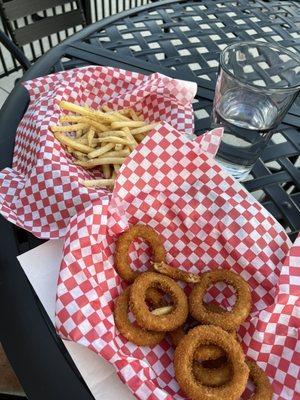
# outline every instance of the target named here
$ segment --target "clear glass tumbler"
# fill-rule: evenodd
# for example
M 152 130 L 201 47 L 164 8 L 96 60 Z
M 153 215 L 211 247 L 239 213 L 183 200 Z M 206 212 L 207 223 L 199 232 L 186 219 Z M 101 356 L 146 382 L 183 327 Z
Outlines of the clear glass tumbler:
M 238 180 L 245 180 L 266 145 L 299 93 L 300 85 L 300 56 L 280 46 L 258 42 L 242 42 L 231 45 L 224 49 L 220 57 L 220 68 L 219 75 L 217 80 L 213 108 L 212 123 L 213 127 L 224 126 L 224 135 L 216 158 L 219 164 Z

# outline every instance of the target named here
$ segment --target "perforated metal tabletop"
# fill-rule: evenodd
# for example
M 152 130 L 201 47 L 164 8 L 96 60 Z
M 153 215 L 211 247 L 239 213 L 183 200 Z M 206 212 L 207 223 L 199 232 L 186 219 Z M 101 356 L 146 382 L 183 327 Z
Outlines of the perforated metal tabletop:
M 147 74 L 160 72 L 172 77 L 194 81 L 198 84 L 198 91 L 194 104 L 196 133 L 201 134 L 209 128 L 212 104 L 220 51 L 229 44 L 242 40 L 261 40 L 279 44 L 299 53 L 300 47 L 300 3 L 295 1 L 229 0 L 204 1 L 168 0 L 154 2 L 149 5 L 126 11 L 91 25 L 42 56 L 26 73 L 23 80 L 31 79 L 64 69 L 93 64 L 114 66 Z M 15 256 L 41 243 L 28 232 L 15 227 L 0 216 L 0 233 L 5 251 L 0 252 L 0 316 L 1 322 L 0 339 L 29 398 L 51 400 L 63 398 L 88 399 L 92 396 L 59 338 L 19 265 Z M 253 169 L 253 177 L 244 184 L 275 217 L 282 223 L 293 240 L 300 230 L 300 170 L 299 166 L 300 144 L 300 106 L 299 102 L 293 106 L 262 156 Z M 15 135 L 19 123 L 26 110 L 29 100 L 28 94 L 19 81 L 0 111 L 0 169 L 11 166 Z M 30 360 L 29 364 L 23 360 Z
M 77 65 L 96 64 L 117 66 L 146 73 L 159 72 L 177 78 L 195 81 L 198 85 L 198 92 L 194 103 L 195 119 L 195 133 L 200 134 L 209 128 L 220 51 L 230 44 L 243 40 L 257 40 L 278 44 L 298 53 L 300 49 L 300 3 L 295 1 L 230 0 L 218 1 L 211 0 L 201 1 L 168 1 L 161 1 L 120 14 L 97 23 L 90 27 L 88 32 L 83 32 L 73 39 L 65 49 L 64 55 L 68 60 L 63 63 L 60 59 L 55 65 L 55 69 L 59 70 Z M 300 172 L 299 168 L 300 140 L 299 130 L 300 122 L 300 100 L 294 105 L 273 137 L 272 141 L 254 167 L 251 178 L 244 185 L 285 227 L 293 240 L 300 229 Z

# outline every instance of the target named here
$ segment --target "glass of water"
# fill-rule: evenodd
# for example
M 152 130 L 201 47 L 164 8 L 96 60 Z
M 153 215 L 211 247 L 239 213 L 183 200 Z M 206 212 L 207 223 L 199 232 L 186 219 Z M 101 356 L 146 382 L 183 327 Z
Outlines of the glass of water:
M 238 180 L 246 179 L 253 166 L 297 96 L 300 88 L 300 56 L 280 46 L 259 42 L 241 42 L 229 46 L 222 51 L 220 59 L 220 69 L 216 87 L 213 108 L 213 127 L 222 126 L 224 130 L 223 138 L 216 158 L 219 164 Z

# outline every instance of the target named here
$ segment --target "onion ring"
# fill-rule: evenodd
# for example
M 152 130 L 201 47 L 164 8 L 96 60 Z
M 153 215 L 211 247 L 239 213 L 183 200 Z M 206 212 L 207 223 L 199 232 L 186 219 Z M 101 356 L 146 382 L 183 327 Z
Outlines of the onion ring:
M 131 286 L 130 286 L 118 297 L 115 303 L 114 314 L 115 323 L 118 329 L 123 336 L 128 340 L 140 346 L 154 346 L 161 342 L 164 337 L 164 332 L 158 332 L 148 331 L 141 327 L 132 324 L 128 317 L 129 301 Z M 147 300 L 152 303 L 151 296 L 147 295 Z
M 137 277 L 132 285 L 130 293 L 130 307 L 135 317 L 138 324 L 146 329 L 156 331 L 166 331 L 175 330 L 176 328 L 184 323 L 188 315 L 188 303 L 187 298 L 184 292 L 181 288 L 175 281 L 168 277 L 154 272 L 145 272 Z M 149 310 L 146 303 L 146 291 L 151 288 L 158 289 L 170 295 L 173 302 L 173 306 L 172 310 L 169 314 L 157 316 L 152 314 Z
M 175 280 L 179 280 L 188 283 L 196 283 L 200 281 L 200 275 L 195 274 L 186 272 L 175 268 L 167 264 L 163 261 L 161 262 L 156 262 L 152 263 L 154 270 L 157 272 L 170 277 Z
M 175 350 L 174 359 L 174 363 L 175 375 L 180 387 L 191 400 L 219 400 L 223 398 L 227 400 L 236 400 L 243 392 L 246 386 L 249 374 L 249 370 L 245 362 L 244 355 L 241 348 L 233 338 L 219 327 L 210 325 L 199 326 L 189 331 L 187 335 L 183 337 L 179 344 Z M 232 373 L 230 381 L 222 386 L 213 388 L 201 384 L 192 373 L 192 369 L 195 351 L 200 345 L 214 344 L 221 347 L 226 353 L 228 360 L 232 366 Z
M 246 363 L 249 369 L 249 377 L 253 382 L 255 386 L 255 393 L 251 396 L 250 400 L 272 400 L 273 392 L 273 390 L 269 380 L 267 376 L 263 370 L 253 361 L 246 360 Z
M 196 350 L 195 355 L 195 360 L 215 360 L 225 356 L 224 352 L 219 346 L 213 345 L 204 345 L 206 346 L 201 346 Z M 196 321 L 194 320 L 186 327 L 184 323 L 184 325 L 169 333 L 171 337 L 172 343 L 175 348 L 178 345 L 180 341 L 185 335 L 189 330 L 191 328 L 199 325 L 199 321 L 195 324 Z M 213 311 L 213 309 L 216 313 L 224 311 L 223 309 L 217 305 L 213 304 L 204 304 L 208 309 Z M 236 333 L 234 330 L 227 332 L 236 340 Z M 187 322 L 190 322 L 188 318 Z
M 132 270 L 130 266 L 130 259 L 128 254 L 130 245 L 136 238 L 142 238 L 151 246 L 153 254 L 153 258 L 154 262 L 160 262 L 164 261 L 165 257 L 165 250 L 163 244 L 162 238 L 155 230 L 150 227 L 145 225 L 138 224 L 131 227 L 127 230 L 122 233 L 119 237 L 116 244 L 115 261 L 115 267 L 118 273 L 122 278 L 128 282 L 133 282 L 140 272 Z
M 211 387 L 217 387 L 221 386 L 225 384 L 230 380 L 232 373 L 232 369 L 230 363 L 226 362 L 226 361 L 222 363 L 219 367 L 210 368 L 206 367 L 202 364 L 195 361 L 193 363 L 193 373 L 197 381 L 198 381 L 203 385 Z
M 210 324 L 218 326 L 228 331 L 235 329 L 248 317 L 251 307 L 251 295 L 249 285 L 238 275 L 232 271 L 224 270 L 216 270 L 202 274 L 201 281 L 194 286 L 189 298 L 189 306 L 191 315 L 197 320 L 205 324 Z M 223 282 L 233 286 L 236 291 L 236 296 L 237 300 L 232 310 L 233 311 L 227 311 L 217 312 L 209 310 L 207 308 L 203 302 L 203 297 L 206 291 L 211 284 L 217 283 L 218 282 Z

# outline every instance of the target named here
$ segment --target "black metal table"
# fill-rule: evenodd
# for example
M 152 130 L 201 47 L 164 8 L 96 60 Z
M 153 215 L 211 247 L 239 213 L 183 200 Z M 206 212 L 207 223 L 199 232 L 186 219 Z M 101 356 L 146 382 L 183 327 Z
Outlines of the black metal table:
M 23 79 L 27 80 L 54 72 L 79 66 L 94 64 L 114 66 L 147 74 L 159 72 L 175 78 L 195 81 L 199 86 L 194 104 L 196 133 L 200 134 L 209 128 L 211 110 L 218 65 L 219 53 L 227 45 L 240 40 L 262 40 L 279 44 L 300 51 L 300 4 L 295 1 L 223 0 L 190 1 L 184 0 L 165 0 L 124 12 L 103 20 L 86 28 L 47 53 L 27 72 Z M 14 227 L 1 217 L 0 224 L 0 235 L 2 242 L 0 257 L 0 339 L 30 399 L 87 399 L 92 397 L 67 353 L 16 260 L 18 254 L 40 243 L 28 233 Z M 296 102 L 284 120 L 273 140 L 254 167 L 251 180 L 245 182 L 245 187 L 254 194 L 259 194 L 260 201 L 286 228 L 291 238 L 295 238 L 300 229 L 300 172 L 298 163 L 300 152 L 300 104 Z M 18 83 L 0 112 L 0 169 L 11 165 L 15 133 L 18 125 L 27 107 L 29 99 L 27 91 Z

